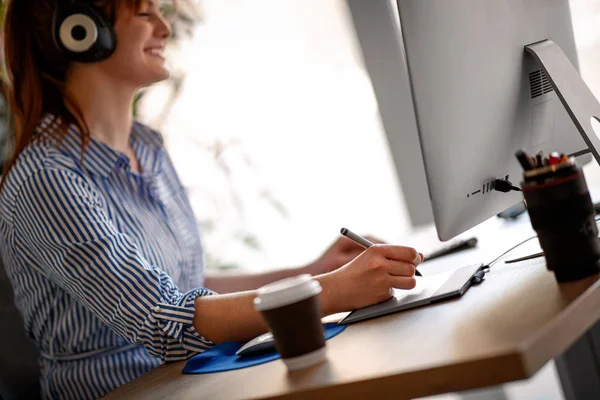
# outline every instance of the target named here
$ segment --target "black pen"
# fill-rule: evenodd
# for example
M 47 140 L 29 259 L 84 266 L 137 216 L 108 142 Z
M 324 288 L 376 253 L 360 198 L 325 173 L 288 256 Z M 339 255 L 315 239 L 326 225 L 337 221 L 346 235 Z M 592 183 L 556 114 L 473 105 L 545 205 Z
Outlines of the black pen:
M 515 155 L 524 170 L 527 171 L 533 169 L 529 156 L 522 150 L 520 150 L 515 153 Z
M 539 168 L 541 168 L 543 165 L 543 153 L 541 150 L 536 156 L 537 163 L 536 167 Z
M 340 233 L 366 249 L 372 246 L 374 244 L 373 243 L 359 235 L 351 231 L 346 228 L 341 228 Z M 422 275 L 415 267 L 415 275 L 418 276 L 422 276 Z

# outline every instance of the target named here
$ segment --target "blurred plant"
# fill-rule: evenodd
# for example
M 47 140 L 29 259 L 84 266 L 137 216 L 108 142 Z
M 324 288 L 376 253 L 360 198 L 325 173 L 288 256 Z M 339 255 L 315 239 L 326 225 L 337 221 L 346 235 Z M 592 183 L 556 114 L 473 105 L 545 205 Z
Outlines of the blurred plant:
M 286 208 L 266 182 L 262 178 L 259 168 L 252 159 L 252 153 L 242 139 L 234 138 L 227 140 L 217 139 L 207 140 L 192 134 L 186 137 L 190 150 L 198 161 L 197 166 L 207 178 L 189 188 L 192 203 L 202 212 L 198 215 L 206 245 L 207 268 L 226 269 L 241 267 L 238 263 L 242 260 L 247 264 L 250 259 L 254 259 L 264 251 L 263 244 L 254 229 L 260 229 L 254 216 L 258 215 L 270 221 L 274 218 L 287 219 L 289 214 Z

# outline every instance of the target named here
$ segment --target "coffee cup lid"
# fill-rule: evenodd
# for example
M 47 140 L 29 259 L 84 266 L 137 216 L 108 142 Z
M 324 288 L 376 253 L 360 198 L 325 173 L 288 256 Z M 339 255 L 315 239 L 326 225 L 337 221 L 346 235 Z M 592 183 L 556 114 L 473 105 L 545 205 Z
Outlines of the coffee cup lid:
M 262 287 L 258 289 L 258 295 L 254 300 L 254 305 L 256 309 L 260 311 L 272 309 L 291 304 L 305 299 L 320 293 L 322 290 L 320 283 L 312 278 L 310 274 L 303 274 L 297 276 L 277 281 Z

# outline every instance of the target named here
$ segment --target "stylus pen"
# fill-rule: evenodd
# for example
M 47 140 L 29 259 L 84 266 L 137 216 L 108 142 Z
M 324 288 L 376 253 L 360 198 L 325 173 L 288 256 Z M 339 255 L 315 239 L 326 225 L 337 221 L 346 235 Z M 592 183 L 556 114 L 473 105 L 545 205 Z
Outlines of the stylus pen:
M 340 231 L 341 234 L 347 237 L 352 240 L 366 249 L 370 247 L 374 244 L 373 243 L 359 235 L 351 231 L 346 228 L 342 228 Z
M 351 231 L 346 228 L 341 228 L 340 233 L 365 248 L 365 249 L 370 247 L 374 244 L 373 243 L 359 235 Z M 420 272 L 419 271 L 415 269 L 415 275 L 420 276 L 422 276 Z

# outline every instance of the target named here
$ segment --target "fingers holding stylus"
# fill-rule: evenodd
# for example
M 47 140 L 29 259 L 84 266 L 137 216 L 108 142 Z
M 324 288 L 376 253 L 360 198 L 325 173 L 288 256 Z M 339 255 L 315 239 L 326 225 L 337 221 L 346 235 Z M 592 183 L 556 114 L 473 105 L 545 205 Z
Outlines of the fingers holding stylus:
M 415 266 L 417 266 L 422 262 L 423 258 L 421 254 L 415 249 L 411 247 L 407 247 L 394 245 L 374 245 L 372 250 L 378 252 L 386 258 L 391 260 L 398 261 L 409 262 Z
M 389 275 L 394 276 L 414 277 L 416 270 L 416 268 L 414 264 L 402 261 L 388 260 L 390 259 L 383 258 L 381 261 L 382 267 L 385 268 Z
M 330 286 L 327 292 L 339 310 L 353 310 L 388 300 L 394 293 L 394 289 L 407 290 L 414 288 L 416 284 L 415 271 L 415 263 L 422 259 L 417 251 L 409 247 L 373 244 L 357 257 L 342 267 L 332 272 L 330 276 L 337 283 Z
M 340 233 L 368 250 L 368 252 L 380 254 L 389 259 L 399 261 L 405 261 L 411 263 L 416 266 L 420 264 L 424 259 L 423 254 L 418 252 L 413 248 L 395 245 L 389 245 L 380 243 L 377 239 L 371 238 L 369 240 L 353 232 L 346 228 L 341 228 Z
M 390 276 L 389 284 L 391 288 L 399 289 L 408 290 L 412 289 L 416 287 L 416 280 L 414 277 L 400 276 Z

